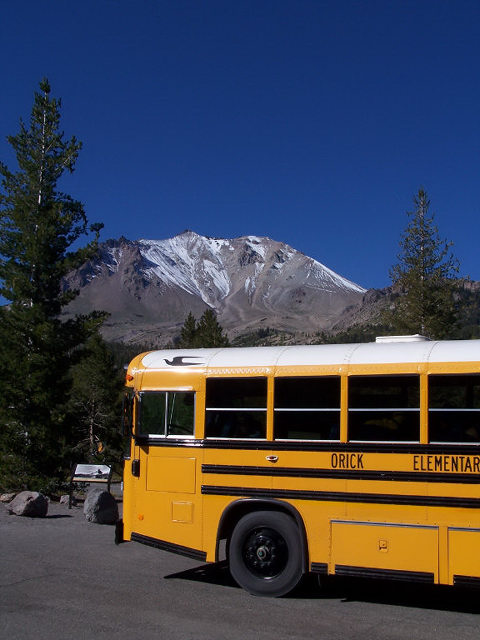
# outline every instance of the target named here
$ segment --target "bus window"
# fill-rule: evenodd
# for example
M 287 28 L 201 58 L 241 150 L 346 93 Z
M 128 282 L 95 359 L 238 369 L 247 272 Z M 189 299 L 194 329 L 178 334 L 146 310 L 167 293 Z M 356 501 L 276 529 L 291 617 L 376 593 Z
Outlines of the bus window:
M 460 375 L 429 375 L 429 436 L 431 442 L 448 442 L 455 443 L 480 442 L 480 374 Z
M 326 376 L 324 377 L 292 377 L 275 379 L 274 406 L 274 439 L 338 440 L 340 436 L 340 376 Z
M 167 435 L 174 436 L 193 436 L 194 432 L 194 394 L 191 392 L 168 392 L 167 397 Z
M 161 436 L 192 436 L 194 432 L 194 393 L 190 392 L 164 391 L 158 392 L 143 392 L 139 394 L 139 406 L 138 435 Z
M 267 378 L 206 378 L 206 404 L 205 433 L 206 437 L 245 438 L 266 438 L 267 390 Z
M 418 442 L 420 434 L 420 407 L 419 376 L 401 375 L 403 376 L 351 376 L 348 381 L 348 422 L 349 440 L 362 441 L 409 441 Z

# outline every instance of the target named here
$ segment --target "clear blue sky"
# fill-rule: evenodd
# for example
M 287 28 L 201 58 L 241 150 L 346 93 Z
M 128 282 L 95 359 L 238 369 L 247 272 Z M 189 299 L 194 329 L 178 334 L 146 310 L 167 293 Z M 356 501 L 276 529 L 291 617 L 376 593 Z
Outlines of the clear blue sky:
M 67 137 L 75 134 L 84 144 L 74 175 L 63 182 L 62 189 L 84 202 L 90 222 L 104 221 L 103 238 L 167 238 L 188 228 L 209 236 L 265 235 L 286 242 L 367 288 L 389 285 L 388 271 L 397 258 L 399 237 L 405 226 L 413 195 L 422 184 L 429 193 L 441 236 L 452 240 L 463 274 L 480 280 L 478 249 L 480 220 L 480 1 L 476 0 L 35 0 L 0 0 L 0 58 L 2 65 L 0 97 L 0 159 L 15 167 L 6 136 L 17 132 L 20 116 L 27 120 L 39 79 L 48 76 L 54 95 L 62 98 L 62 126 Z

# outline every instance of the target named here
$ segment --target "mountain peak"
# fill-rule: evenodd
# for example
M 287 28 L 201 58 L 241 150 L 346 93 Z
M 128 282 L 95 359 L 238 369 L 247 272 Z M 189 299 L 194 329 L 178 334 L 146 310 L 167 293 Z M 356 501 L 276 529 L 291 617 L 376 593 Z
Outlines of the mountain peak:
M 114 327 L 117 317 L 143 317 L 142 321 L 133 320 L 134 325 L 149 323 L 162 330 L 180 325 L 191 310 L 197 316 L 207 308 L 215 309 L 222 325 L 232 333 L 267 326 L 288 331 L 303 330 L 313 331 L 332 327 L 344 309 L 362 299 L 365 289 L 337 274 L 324 265 L 285 244 L 266 237 L 248 235 L 230 239 L 203 236 L 191 230 L 185 230 L 171 238 L 160 240 L 142 239 L 134 242 L 124 238 L 100 244 L 98 257 L 69 277 L 70 286 L 79 287 L 81 292 L 73 306 L 80 308 L 88 302 L 95 308 L 109 311 L 111 315 L 109 324 Z
M 189 236 L 198 236 L 200 235 L 196 232 L 190 229 L 186 229 L 182 231 L 174 236 L 174 237 Z

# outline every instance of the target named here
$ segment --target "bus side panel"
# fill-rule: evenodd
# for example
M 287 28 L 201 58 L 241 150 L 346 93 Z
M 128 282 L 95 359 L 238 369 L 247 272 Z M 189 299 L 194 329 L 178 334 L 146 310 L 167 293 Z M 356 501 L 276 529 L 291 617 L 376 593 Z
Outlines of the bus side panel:
M 204 502 L 204 527 L 203 531 L 204 537 L 204 550 L 206 553 L 206 558 L 207 562 L 214 562 L 218 560 L 223 560 L 224 558 L 220 556 L 217 557 L 218 532 L 220 523 L 222 516 L 234 499 L 230 497 L 218 496 L 206 496 Z
M 332 517 L 337 518 L 341 518 L 345 516 L 345 505 L 341 502 L 289 501 L 299 513 L 304 523 L 308 546 L 308 562 L 311 570 L 317 571 L 319 567 L 324 567 L 326 572 L 329 561 L 331 544 L 331 533 L 330 522 Z
M 444 531 L 443 542 L 440 546 L 440 558 L 442 563 L 441 582 L 445 584 L 463 584 L 467 578 L 467 583 L 473 583 L 480 587 L 480 559 L 478 551 L 480 547 L 480 512 L 477 506 L 471 504 L 478 502 L 479 488 L 479 483 L 467 484 L 461 480 L 457 483 L 431 483 L 428 488 L 428 495 L 435 498 L 445 500 L 455 500 L 460 502 L 460 506 L 428 507 L 428 523 L 433 524 L 440 524 Z M 471 506 L 465 507 L 461 506 L 463 501 Z
M 448 534 L 449 580 L 450 584 L 475 584 L 480 587 L 480 529 L 454 528 L 448 528 Z
M 433 526 L 417 525 L 404 525 L 364 522 L 350 522 L 332 521 L 332 563 L 335 568 L 335 573 L 341 575 L 359 575 L 394 578 L 407 578 L 424 582 L 438 582 L 438 528 Z

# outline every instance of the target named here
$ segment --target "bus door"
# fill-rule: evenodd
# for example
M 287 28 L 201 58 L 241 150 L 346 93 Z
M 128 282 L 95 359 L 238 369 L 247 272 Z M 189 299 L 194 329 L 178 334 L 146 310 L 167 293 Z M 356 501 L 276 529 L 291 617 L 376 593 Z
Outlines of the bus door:
M 132 538 L 162 546 L 184 547 L 194 549 L 201 547 L 201 495 L 199 483 L 201 468 L 200 450 L 195 444 L 195 392 L 170 390 L 166 391 L 145 391 L 138 394 L 138 411 L 135 438 L 135 459 L 131 471 L 136 477 L 136 498 L 132 515 Z

